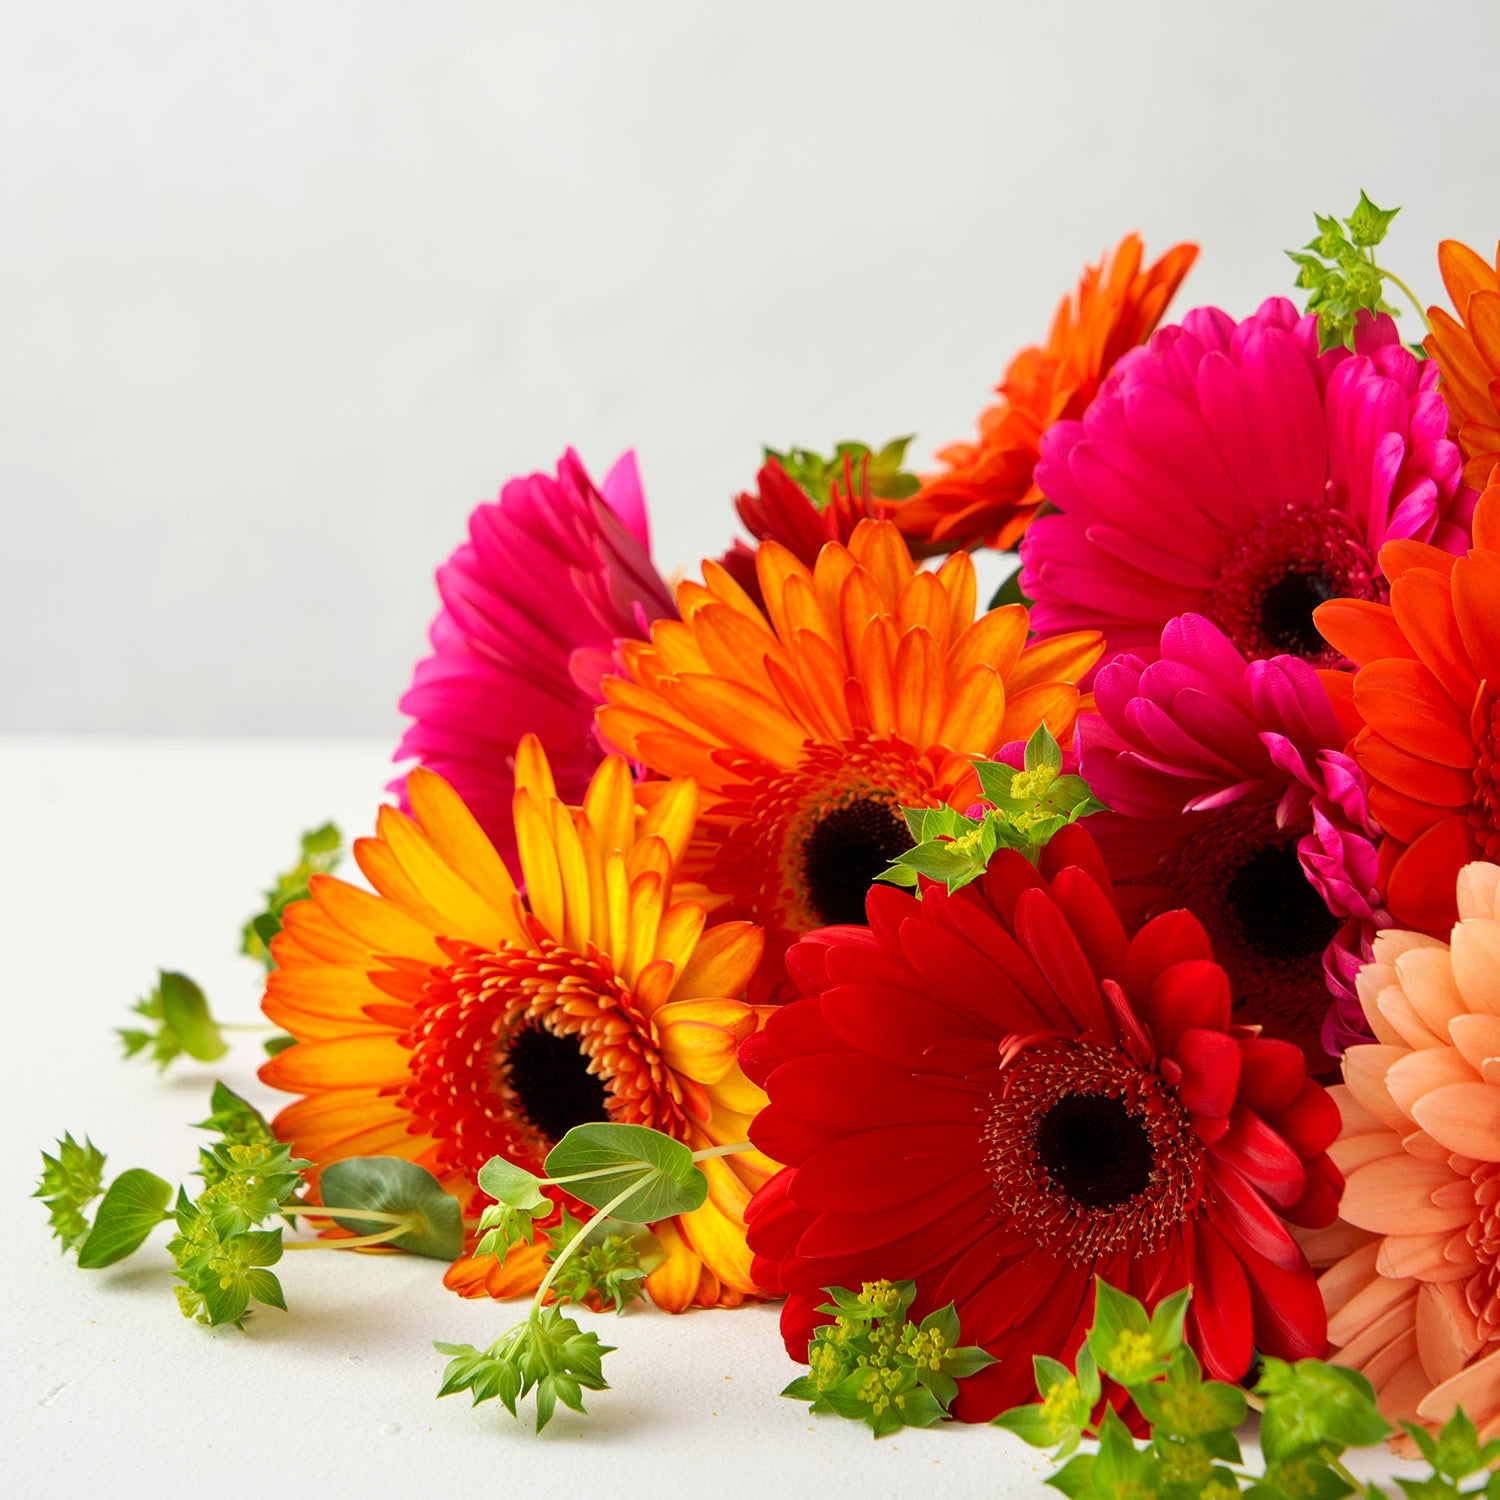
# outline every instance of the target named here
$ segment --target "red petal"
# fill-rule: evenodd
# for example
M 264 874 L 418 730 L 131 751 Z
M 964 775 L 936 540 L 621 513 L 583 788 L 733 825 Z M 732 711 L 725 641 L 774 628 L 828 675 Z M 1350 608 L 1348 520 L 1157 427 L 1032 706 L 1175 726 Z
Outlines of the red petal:
M 890 1209 L 915 1197 L 922 1197 L 931 1187 L 975 1166 L 982 1155 L 978 1124 L 972 1125 L 914 1125 L 886 1126 L 828 1143 L 798 1166 L 792 1192 L 797 1202 L 812 1210 L 857 1212 Z
M 1285 1268 L 1256 1254 L 1252 1249 L 1241 1252 L 1254 1314 L 1255 1343 L 1260 1352 L 1289 1361 L 1322 1357 L 1327 1349 L 1327 1315 L 1315 1275 L 1299 1252 L 1297 1265 Z
M 1117 978 L 1123 973 L 1127 936 L 1114 903 L 1092 873 L 1074 865 L 1061 870 L 1051 884 L 1051 895 L 1068 922 L 1094 973 L 1102 978 Z
M 1306 1080 L 1306 1067 L 1301 1049 L 1292 1043 L 1274 1039 L 1254 1038 L 1240 1041 L 1241 1065 L 1238 1099 L 1264 1117 L 1271 1118 L 1288 1108 L 1298 1096 Z
M 1162 914 L 1146 924 L 1133 938 L 1127 951 L 1122 985 L 1138 1009 L 1158 975 L 1169 966 L 1188 959 L 1213 959 L 1212 946 L 1199 921 L 1185 910 L 1172 910 Z
M 1241 1106 L 1233 1110 L 1228 1133 L 1213 1147 L 1215 1156 L 1237 1169 L 1275 1205 L 1283 1209 L 1299 1201 L 1305 1188 L 1306 1176 L 1303 1164 L 1291 1146 L 1259 1117 Z
M 1210 1378 L 1236 1383 L 1248 1371 L 1253 1355 L 1253 1318 L 1246 1275 L 1239 1257 L 1214 1227 L 1199 1218 L 1196 1228 L 1194 1292 L 1188 1311 L 1188 1339 L 1200 1355 Z
M 1234 1168 L 1211 1159 L 1209 1168 L 1210 1190 L 1207 1196 L 1207 1213 L 1217 1228 L 1228 1236 L 1233 1246 L 1253 1249 L 1265 1258 L 1290 1269 L 1300 1261 L 1301 1253 L 1285 1226 L 1257 1190 Z
M 1111 1031 L 1096 976 L 1061 911 L 1045 891 L 1024 891 L 1015 906 L 1016 935 L 1041 971 L 1071 1020 L 1071 1028 L 1083 1033 L 1107 1034 Z
M 1234 1106 L 1241 1071 L 1241 1044 L 1224 1032 L 1193 1027 L 1183 1032 L 1172 1051 L 1172 1056 L 1181 1069 L 1181 1080 L 1177 1086 L 1178 1097 L 1189 1110 L 1209 1116 L 1225 1117 Z
M 1076 868 L 1090 877 L 1112 905 L 1112 884 L 1105 860 L 1093 838 L 1081 823 L 1073 823 L 1059 830 L 1042 849 L 1039 862 L 1040 873 L 1055 886 L 1058 878 L 1067 868 Z
M 1228 1028 L 1231 1012 L 1231 995 L 1228 980 L 1222 968 L 1210 959 L 1193 958 L 1172 965 L 1159 972 L 1147 992 L 1144 1002 L 1136 999 L 1136 1010 L 1151 1031 L 1160 1055 L 1173 1056 L 1180 1038 L 1187 1030 L 1198 1028 L 1223 1032 Z
M 1270 1125 L 1305 1162 L 1326 1151 L 1342 1130 L 1342 1122 L 1337 1103 L 1324 1087 L 1312 1080 L 1305 1080 L 1293 1104 L 1279 1113 L 1267 1116 Z
M 1316 1229 L 1323 1228 L 1335 1221 L 1344 1183 L 1343 1175 L 1327 1155 L 1319 1155 L 1306 1163 L 1306 1185 L 1302 1196 L 1297 1202 L 1283 1211 L 1283 1216 L 1292 1223 L 1303 1228 Z

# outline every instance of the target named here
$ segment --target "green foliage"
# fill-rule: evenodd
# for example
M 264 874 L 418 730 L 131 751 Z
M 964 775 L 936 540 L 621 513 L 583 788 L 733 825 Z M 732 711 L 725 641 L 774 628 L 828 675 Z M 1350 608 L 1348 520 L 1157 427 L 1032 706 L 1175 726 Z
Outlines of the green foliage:
M 974 762 L 985 804 L 977 819 L 950 807 L 902 809 L 916 844 L 900 855 L 877 877 L 901 886 L 916 887 L 921 876 L 943 883 L 950 893 L 981 876 L 998 849 L 1016 849 L 1035 864 L 1044 845 L 1063 827 L 1102 808 L 1081 776 L 1061 774 L 1061 749 L 1043 724 L 1026 744 L 1022 770 L 994 761 Z
M 539 1432 L 546 1427 L 559 1403 L 583 1413 L 582 1391 L 608 1389 L 601 1371 L 602 1357 L 614 1347 L 601 1344 L 596 1333 L 582 1331 L 554 1305 L 538 1309 L 482 1352 L 469 1344 L 434 1343 L 436 1350 L 451 1357 L 443 1375 L 438 1398 L 464 1390 L 471 1391 L 473 1405 L 498 1397 L 513 1417 L 518 1416 L 517 1401 L 536 1390 L 535 1428 Z
M 477 1178 L 480 1189 L 497 1201 L 484 1210 L 479 1224 L 480 1238 L 476 1247 L 477 1255 L 494 1254 L 503 1258 L 509 1249 L 523 1241 L 529 1245 L 534 1241 L 534 1218 L 545 1218 L 554 1211 L 554 1204 L 540 1189 L 541 1178 L 497 1155 L 481 1168 Z
M 78 1248 L 88 1236 L 91 1225 L 82 1210 L 103 1191 L 103 1170 L 106 1158 L 87 1137 L 81 1146 L 66 1132 L 57 1143 L 57 1155 L 42 1152 L 43 1170 L 32 1196 L 40 1198 L 48 1209 L 51 1232 L 59 1240 L 62 1251 Z
M 408 1217 L 410 1226 L 389 1238 L 390 1245 L 427 1257 L 452 1263 L 463 1251 L 464 1236 L 461 1206 L 426 1169 L 408 1160 L 390 1157 L 365 1157 L 334 1162 L 322 1170 L 319 1181 L 320 1196 L 340 1209 L 363 1208 L 383 1215 L 396 1214 Z M 341 1225 L 359 1235 L 379 1233 L 391 1227 L 388 1219 L 362 1220 L 348 1213 L 340 1213 Z
M 816 1328 L 808 1352 L 809 1373 L 786 1386 L 781 1395 L 808 1402 L 811 1413 L 829 1412 L 868 1424 L 875 1439 L 908 1427 L 927 1427 L 945 1419 L 960 1380 L 993 1363 L 991 1356 L 977 1347 L 958 1347 L 959 1323 L 951 1304 L 926 1316 L 918 1326 L 906 1317 L 915 1291 L 913 1282 L 865 1282 L 858 1294 L 842 1288 L 827 1288 L 833 1301 L 818 1308 L 833 1317 L 833 1322 Z
M 903 499 L 915 493 L 921 485 L 917 477 L 903 469 L 906 450 L 913 439 L 909 437 L 894 439 L 876 451 L 861 442 L 837 443 L 832 456 L 826 458 L 810 450 L 796 447 L 780 452 L 768 447 L 763 451 L 766 459 L 775 458 L 820 511 L 830 502 L 833 483 L 845 487 L 846 459 L 854 488 L 858 491 L 863 480 L 874 498 Z
M 662 1133 L 640 1125 L 595 1122 L 573 1127 L 549 1153 L 544 1162 L 548 1182 L 566 1186 L 572 1195 L 595 1208 L 609 1207 L 614 1216 L 644 1224 L 699 1208 L 707 1197 L 708 1181 L 694 1163 L 692 1150 Z M 622 1200 L 618 1195 L 632 1189 Z
M 183 1053 L 198 1061 L 214 1061 L 226 1054 L 227 1046 L 200 987 L 186 975 L 169 971 L 160 971 L 157 987 L 133 1006 L 133 1013 L 153 1023 L 152 1029 L 124 1028 L 118 1030 L 127 1058 L 146 1052 L 162 1071 Z
M 551 1246 L 545 1258 L 551 1264 L 568 1257 L 551 1287 L 557 1302 L 581 1303 L 594 1300 L 601 1309 L 622 1313 L 631 1301 L 644 1296 L 644 1279 L 666 1258 L 660 1242 L 644 1224 L 597 1217 L 587 1222 L 575 1219 L 564 1209 L 559 1224 L 548 1232 Z M 568 1254 L 569 1246 L 582 1234 L 584 1244 Z
M 1169 1296 L 1150 1313 L 1134 1299 L 1096 1279 L 1095 1319 L 1072 1372 L 1053 1359 L 1034 1359 L 1039 1401 L 998 1416 L 993 1424 L 1007 1428 L 1035 1447 L 1054 1447 L 1051 1486 L 1080 1500 L 1153 1496 L 1165 1500 L 1333 1500 L 1355 1493 L 1376 1500 L 1388 1493 L 1372 1482 L 1361 1487 L 1341 1461 L 1346 1449 L 1381 1443 L 1392 1430 L 1378 1412 L 1370 1383 L 1352 1370 L 1311 1359 L 1292 1365 L 1268 1357 L 1255 1389 L 1265 1474 L 1246 1472 L 1235 1431 L 1245 1420 L 1249 1399 L 1238 1386 L 1203 1379 L 1199 1361 L 1183 1339 L 1188 1290 Z M 1500 1459 L 1500 1440 L 1480 1447 L 1473 1424 L 1459 1410 L 1436 1438 L 1409 1424 L 1407 1429 L 1435 1472 L 1428 1477 L 1395 1481 L 1410 1497 L 1479 1496 L 1500 1500 L 1500 1478 L 1485 1471 Z M 1146 1441 L 1137 1443 L 1114 1407 L 1120 1394 L 1127 1395 L 1150 1429 Z M 1104 1393 L 1100 1371 L 1120 1388 L 1096 1420 Z M 1097 1454 L 1076 1452 L 1083 1438 L 1097 1439 Z M 1483 1483 L 1465 1491 L 1458 1482 L 1478 1473 Z
M 1384 298 L 1384 280 L 1399 281 L 1376 264 L 1373 249 L 1380 244 L 1399 209 L 1381 210 L 1361 191 L 1359 202 L 1349 217 L 1341 221 L 1331 216 L 1315 215 L 1319 234 L 1300 251 L 1286 251 L 1298 268 L 1296 286 L 1308 290 L 1307 311 L 1317 313 L 1320 351 L 1340 346 L 1354 348 L 1354 328 L 1361 312 L 1398 314 Z
M 276 877 L 274 884 L 265 892 L 266 906 L 245 923 L 241 935 L 241 952 L 263 963 L 268 970 L 275 966 L 270 951 L 270 941 L 280 931 L 283 912 L 288 905 L 307 896 L 309 879 L 315 874 L 328 874 L 337 866 L 343 854 L 340 831 L 334 823 L 328 822 L 320 827 L 303 833 L 300 840 L 300 856 L 296 864 Z
M 167 1206 L 171 1199 L 171 1185 L 145 1169 L 133 1168 L 122 1173 L 109 1185 L 96 1211 L 93 1227 L 78 1249 L 78 1265 L 85 1269 L 100 1269 L 122 1260 L 139 1248 L 154 1227 L 168 1217 Z

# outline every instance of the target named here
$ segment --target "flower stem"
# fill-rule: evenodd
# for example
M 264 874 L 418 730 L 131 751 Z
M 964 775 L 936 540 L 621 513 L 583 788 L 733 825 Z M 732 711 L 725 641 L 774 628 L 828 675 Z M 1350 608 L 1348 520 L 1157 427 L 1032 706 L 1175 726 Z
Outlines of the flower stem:
M 747 1140 L 695 1151 L 691 1158 L 696 1162 L 711 1158 L 743 1153 L 755 1149 L 750 1141 Z
M 407 1232 L 410 1225 L 404 1222 L 374 1234 L 349 1238 L 288 1241 L 283 1246 L 283 1250 L 352 1250 L 377 1246 L 392 1240 Z
M 261 1033 L 275 1031 L 276 1027 L 268 1023 L 238 1023 L 216 1022 L 217 1030 L 229 1032 L 254 1032 Z
M 284 1209 L 302 1217 L 312 1218 L 323 1217 L 332 1219 L 345 1218 L 354 1218 L 408 1227 L 413 1226 L 414 1218 L 412 1214 L 348 1207 L 332 1207 L 299 1203 L 283 1204 Z
M 1377 265 L 1375 269 L 1380 276 L 1389 281 L 1401 291 L 1411 303 L 1424 327 L 1431 333 L 1431 324 L 1423 307 L 1411 289 L 1395 274 Z

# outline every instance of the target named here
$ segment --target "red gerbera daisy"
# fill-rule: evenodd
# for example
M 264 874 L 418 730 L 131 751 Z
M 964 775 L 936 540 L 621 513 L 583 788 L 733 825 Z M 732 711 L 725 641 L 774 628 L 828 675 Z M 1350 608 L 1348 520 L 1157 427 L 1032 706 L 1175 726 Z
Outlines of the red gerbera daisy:
M 786 1294 L 782 1331 L 793 1358 L 804 1356 L 823 1288 L 879 1278 L 916 1280 L 915 1315 L 954 1301 L 966 1342 L 984 1346 L 998 1362 L 963 1384 L 954 1412 L 981 1421 L 1033 1395 L 1032 1354 L 1072 1358 L 1091 1322 L 1094 1275 L 1150 1303 L 1190 1282 L 1200 1290 L 1189 1311 L 1188 1338 L 1216 1379 L 1243 1377 L 1256 1350 L 1290 1359 L 1321 1355 L 1327 1331 L 1315 1277 L 1285 1222 L 1316 1226 L 1332 1221 L 1342 1180 L 1324 1152 L 1339 1130 L 1339 1111 L 1323 1088 L 1308 1079 L 1300 1050 L 1231 1024 L 1231 989 L 1201 926 L 1188 912 L 1167 912 L 1127 938 L 1098 849 L 1076 825 L 1045 847 L 1040 870 L 1012 851 L 1001 852 L 981 879 L 950 896 L 931 886 L 920 900 L 890 886 L 870 890 L 867 928 L 831 927 L 801 940 L 788 957 L 806 997 L 777 1012 L 741 1050 L 742 1065 L 770 1096 L 750 1131 L 758 1149 L 787 1164 L 747 1209 L 753 1278 L 769 1292 Z

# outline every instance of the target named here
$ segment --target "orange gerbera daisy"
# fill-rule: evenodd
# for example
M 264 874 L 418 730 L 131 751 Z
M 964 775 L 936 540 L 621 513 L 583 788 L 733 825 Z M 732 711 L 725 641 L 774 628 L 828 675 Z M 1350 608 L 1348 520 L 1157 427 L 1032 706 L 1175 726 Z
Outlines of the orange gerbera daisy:
M 1492 268 L 1474 251 L 1454 240 L 1442 241 L 1438 251 L 1439 268 L 1457 317 L 1435 306 L 1429 309 L 1430 331 L 1423 346 L 1438 365 L 1443 381 L 1441 390 L 1450 412 L 1450 435 L 1458 443 L 1465 461 L 1464 479 L 1472 488 L 1482 487 L 1500 458 L 1500 245 L 1496 252 L 1496 266 Z
M 1378 1042 L 1349 1048 L 1343 1059 L 1346 1086 L 1332 1089 L 1343 1116 L 1342 1133 L 1329 1154 L 1347 1176 L 1341 1206 L 1347 1252 L 1320 1278 L 1336 1361 L 1366 1374 L 1387 1417 L 1438 1426 L 1461 1404 L 1487 1442 L 1500 1430 L 1500 1072 L 1500 867 L 1476 862 L 1458 872 L 1451 944 L 1404 930 L 1383 932 L 1357 982 L 1361 1003 Z
M 1495 762 L 1500 730 L 1500 482 L 1493 482 L 1479 499 L 1473 521 L 1473 546 L 1464 558 L 1408 539 L 1385 544 L 1379 562 L 1390 585 L 1390 604 L 1345 598 L 1320 605 L 1313 617 L 1327 640 L 1359 666 L 1357 674 L 1320 673 L 1352 739 L 1350 749 L 1369 783 L 1369 808 L 1388 836 L 1381 850 L 1380 884 L 1397 921 L 1431 933 L 1444 932 L 1454 919 L 1454 877 L 1469 860 L 1500 856 L 1500 777 Z
M 1069 737 L 1081 702 L 1077 683 L 1103 650 L 1098 632 L 1075 632 L 1027 645 L 1028 617 L 1021 605 L 994 609 L 975 620 L 975 579 L 970 557 L 956 553 L 936 572 L 917 570 L 898 531 L 889 522 L 864 520 L 846 545 L 829 542 L 810 569 L 774 541 L 762 544 L 755 558 L 764 614 L 719 565 L 704 563 L 704 583 L 684 582 L 676 594 L 682 620 L 656 622 L 650 641 L 625 643 L 621 657 L 627 677 L 605 680 L 600 722 L 607 739 L 664 776 L 694 776 L 704 800 L 691 868 L 737 914 L 766 927 L 769 956 L 755 992 L 779 993 L 785 977 L 779 957 L 791 940 L 817 926 L 862 922 L 870 880 L 911 843 L 899 806 L 971 804 L 979 794 L 971 762 L 1045 724 L 1060 741 Z
M 979 544 L 1005 549 L 1014 545 L 1044 500 L 1032 479 L 1042 435 L 1058 420 L 1079 418 L 1120 355 L 1149 337 L 1197 255 L 1196 245 L 1180 243 L 1143 271 L 1141 237 L 1131 232 L 1098 265 L 1086 268 L 1075 292 L 1060 302 L 1045 345 L 1027 347 L 1015 356 L 996 390 L 1001 399 L 980 414 L 978 440 L 951 444 L 936 454 L 947 470 L 928 477 L 914 496 L 886 507 L 918 553 L 947 551 Z
M 651 1126 L 698 1149 L 743 1140 L 765 1096 L 745 1079 L 736 1062 L 737 1043 L 756 1029 L 757 1013 L 739 997 L 762 954 L 762 934 L 744 921 L 705 927 L 705 906 L 673 892 L 674 870 L 692 833 L 699 792 L 688 779 L 662 784 L 649 811 L 637 809 L 629 766 L 616 755 L 597 768 L 580 809 L 562 804 L 538 741 L 528 735 L 517 749 L 514 821 L 526 896 L 523 902 L 494 847 L 451 788 L 432 771 L 414 770 L 405 787 L 413 816 L 382 807 L 375 837 L 358 841 L 353 852 L 374 893 L 315 876 L 308 900 L 291 907 L 276 944 L 263 1010 L 298 1040 L 261 1069 L 263 1082 L 305 1096 L 276 1115 L 276 1133 L 319 1166 L 354 1156 L 400 1155 L 432 1171 L 471 1213 L 478 1210 L 477 1170 L 495 1154 L 536 1170 L 552 1144 L 574 1125 L 603 1118 Z M 776 1165 L 754 1153 L 705 1160 L 711 1193 L 701 1208 L 655 1227 L 668 1255 L 645 1285 L 660 1306 L 733 1305 L 753 1292 L 741 1210 Z M 463 1295 L 506 1295 L 534 1288 L 543 1269 L 541 1240 L 534 1248 L 456 1262 L 446 1280 Z

